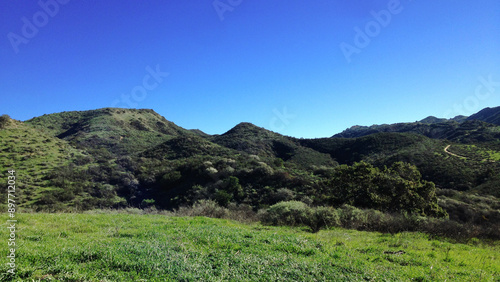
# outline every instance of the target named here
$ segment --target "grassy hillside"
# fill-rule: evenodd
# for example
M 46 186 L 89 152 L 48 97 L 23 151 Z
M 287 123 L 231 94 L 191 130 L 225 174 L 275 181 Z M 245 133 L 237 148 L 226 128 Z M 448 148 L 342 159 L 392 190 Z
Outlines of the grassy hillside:
M 499 281 L 498 240 L 487 247 L 482 243 L 500 238 L 500 151 L 499 126 L 477 121 L 443 123 L 431 118 L 417 126 L 446 139 L 431 138 L 420 132 L 384 132 L 356 138 L 299 139 L 283 136 L 248 123 L 239 124 L 225 134 L 211 136 L 197 130 L 189 131 L 176 126 L 151 110 L 108 109 L 47 115 L 22 123 L 0 115 L 0 170 L 15 169 L 17 173 L 17 202 L 21 211 L 83 211 L 102 208 L 178 209 L 177 215 L 205 215 L 281 225 L 307 225 L 301 228 L 263 226 L 257 223 L 246 225 L 226 220 L 170 217 L 158 215 L 96 214 L 18 214 L 18 279 L 42 281 L 120 281 L 145 279 L 151 281 L 218 281 L 222 280 L 269 281 L 381 280 L 386 281 L 414 280 L 419 281 Z M 339 227 L 393 233 L 403 230 L 421 231 L 427 234 L 407 233 L 393 235 L 345 230 Z M 470 243 L 465 245 L 431 239 L 440 236 Z M 0 180 L 0 188 L 6 189 L 5 174 Z M 8 229 L 2 228 L 0 236 L 8 237 Z M 0 263 L 0 273 L 5 273 L 6 265 Z M 0 249 L 5 258 L 7 244 Z M 127 209 L 138 214 L 144 212 L 137 209 Z
M 149 281 L 410 281 L 497 281 L 500 274 L 500 249 L 498 245 L 482 245 L 473 240 L 466 244 L 453 244 L 416 233 L 401 233 L 392 235 L 337 229 L 323 231 L 313 234 L 293 228 L 263 226 L 259 224 L 245 225 L 232 221 L 199 217 L 191 218 L 170 217 L 158 215 L 102 214 L 18 214 L 17 253 L 17 275 L 13 277 L 6 276 L 7 267 L 5 263 L 0 264 L 1 281 L 29 281 L 139 281 L 143 279 Z M 7 228 L 1 228 L 0 235 L 3 239 L 8 237 Z M 7 254 L 6 243 L 0 249 L 4 260 Z M 5 222 L 7 218 L 3 214 L 0 219 Z
M 187 135 L 195 134 L 177 126 L 152 110 L 136 110 L 112 108 L 106 108 L 91 111 L 76 111 L 45 115 L 28 120 L 27 123 L 45 132 L 61 139 L 68 140 L 78 148 L 91 149 L 104 148 L 117 155 L 134 154 L 159 144 L 174 136 Z
M 38 200 L 45 192 L 53 190 L 57 188 L 49 183 L 47 176 L 72 162 L 74 159 L 85 156 L 83 152 L 72 147 L 65 141 L 46 134 L 38 130 L 27 124 L 12 120 L 7 126 L 0 130 L 0 172 L 3 173 L 9 169 L 15 169 L 19 178 L 17 185 L 20 187 L 18 196 L 20 196 L 19 201 L 26 207 L 28 207 Z M 0 188 L 6 188 L 6 181 L 0 184 Z

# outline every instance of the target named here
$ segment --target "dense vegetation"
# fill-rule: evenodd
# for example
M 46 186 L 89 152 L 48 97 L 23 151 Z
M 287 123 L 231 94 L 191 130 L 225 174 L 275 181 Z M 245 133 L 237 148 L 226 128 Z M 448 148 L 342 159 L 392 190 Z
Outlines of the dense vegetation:
M 0 117 L 0 170 L 15 169 L 18 175 L 20 206 L 26 210 L 43 211 L 81 211 L 99 208 L 153 208 L 170 210 L 185 206 L 193 206 L 203 200 L 213 200 L 219 207 L 246 206 L 254 212 L 265 211 L 279 203 L 295 201 L 304 204 L 311 212 L 308 220 L 332 213 L 330 209 L 337 209 L 347 206 L 376 211 L 391 215 L 403 214 L 448 219 L 466 229 L 472 226 L 480 231 L 466 235 L 489 238 L 500 238 L 499 194 L 500 174 L 500 126 L 482 121 L 460 118 L 450 121 L 429 118 L 415 125 L 403 125 L 415 129 L 402 132 L 382 132 L 354 138 L 299 139 L 283 136 L 248 123 L 242 123 L 222 135 L 210 135 L 181 128 L 151 110 L 132 110 L 107 108 L 93 111 L 69 112 L 41 116 L 25 122 L 14 121 L 5 115 Z M 480 115 L 484 120 L 497 114 L 488 110 Z M 326 228 L 325 224 L 311 224 L 311 231 Z M 0 187 L 5 188 L 6 182 L 1 182 Z

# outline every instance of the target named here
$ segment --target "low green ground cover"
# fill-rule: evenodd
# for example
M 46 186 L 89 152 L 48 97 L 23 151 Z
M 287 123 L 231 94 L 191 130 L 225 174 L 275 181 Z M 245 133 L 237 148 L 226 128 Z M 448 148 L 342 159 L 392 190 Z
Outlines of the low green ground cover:
M 6 275 L 7 270 L 8 240 L 7 215 L 0 216 L 3 226 L 0 230 L 0 251 L 0 280 L 7 281 L 140 281 L 366 281 L 500 281 L 500 244 L 491 243 L 487 245 L 475 240 L 465 244 L 455 244 L 442 240 L 429 239 L 426 235 L 418 233 L 401 233 L 393 235 L 340 229 L 324 230 L 314 234 L 298 228 L 263 226 L 259 224 L 244 224 L 228 220 L 199 217 L 179 217 L 159 215 L 108 214 L 17 214 L 16 245 L 16 277 Z

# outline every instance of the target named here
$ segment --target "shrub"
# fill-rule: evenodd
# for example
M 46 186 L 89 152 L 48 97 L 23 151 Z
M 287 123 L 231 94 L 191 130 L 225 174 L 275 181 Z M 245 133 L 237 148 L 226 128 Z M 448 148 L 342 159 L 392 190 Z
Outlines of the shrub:
M 313 213 L 307 222 L 307 225 L 311 228 L 313 232 L 317 232 L 323 227 L 329 228 L 332 227 L 336 227 L 340 226 L 340 219 L 339 214 L 337 210 L 331 207 L 325 207 L 321 206 L 313 209 Z
M 5 114 L 0 116 L 0 129 L 5 128 L 10 122 L 10 117 L 7 115 Z
M 442 210 L 437 203 L 436 188 L 432 182 L 428 182 L 421 179 L 421 174 L 415 166 L 410 164 L 399 162 L 394 163 L 390 168 L 386 168 L 382 170 L 366 162 L 359 162 L 351 166 L 341 165 L 335 169 L 332 176 L 327 182 L 328 189 L 325 194 L 331 205 L 340 205 L 345 204 L 358 207 L 376 209 L 388 212 L 400 212 L 405 211 L 411 213 L 418 213 L 422 215 L 441 217 L 445 217 L 447 213 Z
M 284 202 L 280 202 L 268 208 L 266 212 L 262 214 L 261 220 L 264 224 L 277 225 L 288 225 L 292 226 L 301 225 L 308 221 L 312 214 L 311 210 L 305 203 L 297 201 L 288 201 Z
M 255 168 L 254 173 L 263 177 L 265 177 L 270 176 L 274 174 L 274 170 L 268 165 L 264 162 L 258 162 L 258 166 L 259 167 Z
M 233 197 L 231 194 L 224 190 L 217 190 L 215 194 L 215 199 L 219 206 L 227 207 L 229 203 L 233 198 Z
M 234 176 L 230 176 L 224 180 L 222 184 L 224 190 L 231 196 L 230 201 L 233 197 L 239 199 L 243 197 L 244 196 L 244 192 L 242 187 L 239 182 L 238 178 Z
M 176 215 L 181 216 L 202 216 L 216 218 L 227 218 L 229 214 L 228 209 L 220 206 L 215 201 L 211 200 L 200 200 L 190 207 L 181 207 L 175 211 Z
M 174 170 L 175 171 L 170 171 L 164 174 L 161 178 L 160 183 L 164 186 L 168 186 L 179 182 L 182 177 L 181 172 Z
M 296 201 L 284 201 L 276 204 L 263 211 L 259 211 L 260 218 L 263 224 L 276 225 L 287 225 L 291 226 L 304 225 L 309 227 L 313 233 L 324 227 L 329 227 L 340 226 L 340 221 L 338 211 L 331 207 L 318 207 L 312 208 L 302 202 Z
M 495 240 L 500 239 L 500 228 L 494 224 L 488 225 L 484 224 L 480 225 L 470 222 L 463 224 L 452 220 L 440 218 L 424 217 L 417 214 L 399 213 L 385 213 L 372 209 L 359 209 L 353 206 L 345 205 L 337 209 L 323 206 L 312 208 L 301 202 L 295 201 L 289 201 L 276 204 L 265 210 L 260 210 L 258 216 L 263 224 L 276 225 L 287 225 L 291 226 L 304 225 L 310 227 L 312 232 L 316 232 L 325 227 L 327 228 L 339 226 L 345 228 L 369 231 L 374 231 L 394 234 L 402 232 L 412 232 L 417 231 L 426 233 L 432 236 L 451 238 L 460 242 L 466 242 L 472 238 L 483 238 Z
M 141 203 L 141 207 L 145 208 L 153 206 L 155 204 L 155 200 L 153 199 L 143 199 Z
M 286 201 L 290 201 L 295 198 L 295 194 L 292 190 L 285 188 L 279 188 L 272 196 L 273 200 L 277 202 Z
M 284 163 L 283 159 L 279 158 L 276 158 L 273 162 L 274 166 L 278 168 L 284 168 Z
M 251 206 L 245 204 L 237 205 L 234 203 L 230 203 L 228 207 L 229 213 L 228 218 L 234 220 L 241 222 L 249 223 L 250 222 L 255 222 L 258 220 L 257 215 L 257 213 L 253 210 Z
M 206 172 L 210 175 L 215 175 L 219 172 L 218 171 L 216 168 L 212 167 L 208 167 L 207 169 L 206 167 Z
M 367 220 L 367 214 L 362 210 L 352 206 L 348 205 L 343 205 L 339 210 L 339 219 L 342 226 L 346 228 L 350 228 L 354 229 L 363 228 L 366 226 Z

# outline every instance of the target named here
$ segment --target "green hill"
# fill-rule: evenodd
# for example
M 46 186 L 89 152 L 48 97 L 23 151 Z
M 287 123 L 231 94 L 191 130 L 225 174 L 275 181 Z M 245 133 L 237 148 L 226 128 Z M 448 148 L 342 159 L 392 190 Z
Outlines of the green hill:
M 301 140 L 302 144 L 317 151 L 330 154 L 337 162 L 344 164 L 353 164 L 354 162 L 365 161 L 380 167 L 389 166 L 393 163 L 399 161 L 407 162 L 416 165 L 422 174 L 424 179 L 435 183 L 440 187 L 461 190 L 468 190 L 491 181 L 497 182 L 496 177 L 488 177 L 489 174 L 500 175 L 500 164 L 497 159 L 500 150 L 497 141 L 482 143 L 476 143 L 476 145 L 463 145 L 459 143 L 453 143 L 446 140 L 432 139 L 419 134 L 399 133 L 378 133 L 358 138 L 336 138 L 308 139 Z M 463 154 L 463 159 L 445 152 L 446 146 L 452 144 L 452 151 Z M 478 123 L 480 131 L 483 123 Z M 497 194 L 499 189 L 492 193 Z M 462 148 L 467 148 L 466 153 Z
M 446 139 L 451 141 L 463 143 L 485 142 L 496 141 L 497 144 L 500 137 L 500 107 L 494 108 L 486 108 L 468 117 L 460 116 L 450 119 L 437 118 L 433 116 L 428 117 L 416 122 L 406 123 L 387 124 L 367 126 L 354 126 L 332 137 L 345 138 L 353 138 L 365 136 L 376 133 L 386 132 L 413 133 L 420 134 L 435 139 Z
M 232 149 L 265 158 L 279 158 L 286 162 L 288 161 L 300 166 L 303 168 L 307 168 L 313 165 L 326 165 L 331 166 L 336 164 L 330 156 L 303 146 L 294 138 L 287 137 L 267 130 L 249 123 L 241 123 L 222 135 L 216 135 L 210 138 L 212 142 Z
M 486 122 L 497 125 L 500 125 L 500 107 L 497 107 L 493 108 L 486 108 L 482 110 L 475 114 L 474 114 L 467 118 L 469 120 L 478 120 Z
M 16 170 L 19 202 L 25 207 L 29 207 L 37 201 L 46 192 L 58 189 L 46 179 L 51 174 L 66 166 L 79 158 L 83 158 L 87 156 L 85 152 L 74 148 L 65 141 L 46 134 L 34 128 L 28 124 L 10 119 L 9 123 L 0 130 L 0 170 L 3 174 L 6 170 Z M 0 187 L 7 189 L 6 182 L 1 182 Z
M 487 142 L 494 142 L 499 144 L 500 134 L 500 127 L 496 125 L 477 120 L 469 120 L 460 123 L 455 121 L 451 121 L 432 123 L 427 122 L 425 123 L 420 122 L 410 123 L 402 123 L 386 125 L 360 126 L 354 126 L 332 137 L 337 138 L 354 138 L 366 136 L 377 133 L 389 132 L 404 133 L 413 133 L 422 135 L 434 139 L 446 139 L 450 141 L 464 143 Z
M 140 155 L 147 158 L 168 159 L 177 159 L 194 157 L 206 155 L 220 156 L 224 156 L 228 157 L 236 154 L 235 151 L 218 145 L 198 136 L 184 136 L 180 137 L 175 137 L 145 151 Z
M 169 138 L 186 135 L 193 135 L 189 131 L 179 127 L 158 114 L 152 110 L 143 109 L 139 110 L 112 108 L 105 108 L 96 110 L 67 112 L 45 115 L 27 121 L 25 122 L 51 135 L 61 139 L 66 140 L 77 147 L 88 150 L 93 149 L 104 148 L 116 155 L 134 154 L 159 144 Z

